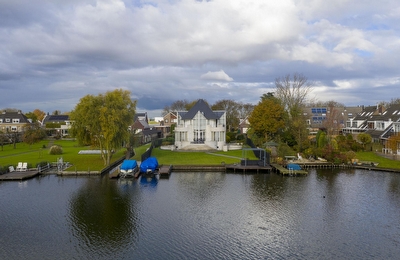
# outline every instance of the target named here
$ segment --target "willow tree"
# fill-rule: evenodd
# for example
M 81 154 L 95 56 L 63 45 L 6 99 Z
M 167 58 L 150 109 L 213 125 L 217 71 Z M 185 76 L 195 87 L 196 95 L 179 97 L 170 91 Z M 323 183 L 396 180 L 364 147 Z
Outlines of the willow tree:
M 73 122 L 71 129 L 71 134 L 76 137 L 80 144 L 91 145 L 100 149 L 102 158 L 105 165 L 109 165 L 113 152 L 117 149 L 121 147 L 123 143 L 129 139 L 129 126 L 132 125 L 136 107 L 136 101 L 132 101 L 130 97 L 130 92 L 124 90 L 119 89 L 107 92 L 96 96 L 88 95 L 82 98 L 70 115 L 70 117 Z

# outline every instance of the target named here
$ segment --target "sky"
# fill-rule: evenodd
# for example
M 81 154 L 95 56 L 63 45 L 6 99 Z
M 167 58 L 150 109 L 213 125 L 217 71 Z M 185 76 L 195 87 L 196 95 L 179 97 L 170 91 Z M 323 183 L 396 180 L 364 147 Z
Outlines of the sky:
M 178 100 L 194 101 L 201 98 L 212 104 L 219 100 L 226 99 L 244 103 L 257 104 L 263 94 L 274 91 L 276 78 L 297 73 L 303 74 L 315 86 L 309 96 L 309 100 L 328 101 L 333 100 L 349 106 L 370 105 L 400 97 L 400 5 L 397 0 L 332 0 L 156 0 L 0 0 L 0 109 L 15 108 L 25 113 L 38 109 L 51 113 L 56 110 L 67 112 L 73 110 L 81 98 L 89 94 L 96 95 L 117 89 L 130 90 L 132 99 L 137 100 L 137 112 L 147 112 L 150 117 L 160 116 L 163 108 Z

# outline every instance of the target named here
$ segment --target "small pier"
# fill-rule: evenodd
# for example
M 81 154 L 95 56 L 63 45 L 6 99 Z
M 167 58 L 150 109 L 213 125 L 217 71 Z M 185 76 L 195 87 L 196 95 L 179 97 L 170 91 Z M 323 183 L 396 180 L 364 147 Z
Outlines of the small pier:
M 168 178 L 170 175 L 172 171 L 172 165 L 161 165 L 161 166 L 158 171 L 159 171 L 160 178 L 161 177 L 163 177 Z
M 32 178 L 40 174 L 38 170 L 28 170 L 26 171 L 12 171 L 14 172 L 7 173 L 0 175 L 0 181 L 21 181 L 23 180 Z
M 308 175 L 308 171 L 302 170 L 296 170 L 288 169 L 282 166 L 283 165 L 275 164 L 271 164 L 272 168 L 273 166 L 274 171 L 278 172 L 283 175 Z
M 260 173 L 260 172 L 264 173 L 268 173 L 271 171 L 272 167 L 268 165 L 264 166 L 254 165 L 247 165 L 237 164 L 233 164 L 231 165 L 225 165 L 225 171 L 230 170 L 236 173 L 236 171 L 242 171 L 243 173 L 248 172 L 253 172 Z

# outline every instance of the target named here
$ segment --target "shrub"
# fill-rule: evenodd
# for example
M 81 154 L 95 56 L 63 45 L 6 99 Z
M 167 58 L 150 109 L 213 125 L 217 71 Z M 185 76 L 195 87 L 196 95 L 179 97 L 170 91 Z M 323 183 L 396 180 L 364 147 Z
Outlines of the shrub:
M 63 153 L 62 147 L 57 145 L 54 145 L 50 147 L 49 154 L 54 155 L 58 155 Z

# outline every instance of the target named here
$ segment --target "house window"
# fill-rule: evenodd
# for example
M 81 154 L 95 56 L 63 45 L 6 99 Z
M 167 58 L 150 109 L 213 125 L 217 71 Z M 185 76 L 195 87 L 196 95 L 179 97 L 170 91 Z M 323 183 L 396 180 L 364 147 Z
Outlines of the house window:
M 12 126 L 11 129 L 11 131 L 15 132 L 16 130 L 17 132 L 17 127 L 16 126 Z
M 168 123 L 168 119 L 165 119 L 165 123 Z
M 0 119 L 0 123 L 3 123 L 3 119 Z
M 7 117 L 5 120 L 6 123 L 9 123 L 10 121 L 9 117 L 8 119 Z
M 12 119 L 12 123 L 19 123 L 20 122 L 19 119 Z

